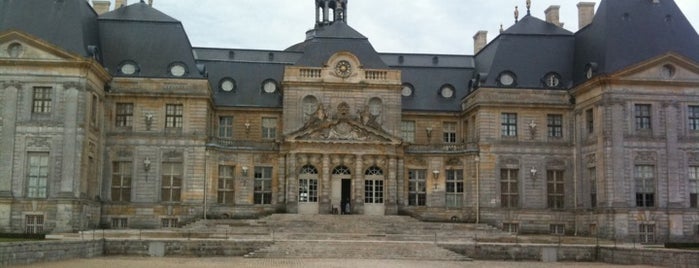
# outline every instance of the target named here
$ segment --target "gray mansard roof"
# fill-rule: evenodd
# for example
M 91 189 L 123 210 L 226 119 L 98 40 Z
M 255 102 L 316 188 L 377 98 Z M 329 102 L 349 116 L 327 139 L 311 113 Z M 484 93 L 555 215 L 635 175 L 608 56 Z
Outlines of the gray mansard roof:
M 89 57 L 94 55 L 88 47 L 92 46 L 99 47 L 99 42 L 97 24 L 97 15 L 86 0 L 77 0 L 50 1 L 45 0 L 0 0 L 0 32 L 11 30 L 18 30 L 34 36 L 60 47 L 70 52 Z

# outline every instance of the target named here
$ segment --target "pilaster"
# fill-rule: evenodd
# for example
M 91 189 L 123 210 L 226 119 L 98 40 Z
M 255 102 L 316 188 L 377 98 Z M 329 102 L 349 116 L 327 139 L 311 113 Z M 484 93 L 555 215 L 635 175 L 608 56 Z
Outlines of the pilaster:
M 78 114 L 79 90 L 74 87 L 64 88 L 63 94 L 65 99 L 65 108 L 63 142 L 62 155 L 63 159 L 62 172 L 63 175 L 60 182 L 59 195 L 67 198 L 79 196 L 78 185 L 76 178 L 79 178 L 80 165 L 81 161 L 78 148 L 81 144 L 77 139 Z
M 2 132 L 0 132 L 0 162 L 6 167 L 1 169 L 0 170 L 0 198 L 6 197 L 11 199 L 12 195 L 12 190 L 13 166 L 14 161 L 13 156 L 14 152 L 17 116 L 18 90 L 19 86 L 11 85 L 3 90 L 3 98 L 2 109 L 0 109 L 0 117 L 2 121 Z M 9 217 L 5 220 L 9 221 Z M 2 226 L 1 221 L 0 226 Z

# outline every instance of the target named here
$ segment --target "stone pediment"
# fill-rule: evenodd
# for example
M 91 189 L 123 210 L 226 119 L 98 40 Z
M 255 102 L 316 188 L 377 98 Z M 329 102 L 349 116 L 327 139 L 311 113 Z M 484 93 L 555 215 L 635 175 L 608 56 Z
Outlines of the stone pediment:
M 667 53 L 667 54 L 648 60 L 614 74 L 613 77 L 626 80 L 647 82 L 650 81 L 661 81 L 665 82 L 672 81 L 695 81 L 699 80 L 699 66 L 698 66 L 690 60 L 680 55 L 673 53 Z
M 305 127 L 300 130 L 286 136 L 286 142 L 309 142 L 332 143 L 361 143 L 400 144 L 401 140 L 381 130 L 365 125 L 358 121 L 350 119 L 340 119 L 336 120 L 327 120 L 311 126 Z
M 56 61 L 67 61 L 82 60 L 81 56 L 68 52 L 52 44 L 46 42 L 40 39 L 24 33 L 15 31 L 9 31 L 7 32 L 0 33 L 0 59 L 6 58 L 4 59 L 29 60 Z

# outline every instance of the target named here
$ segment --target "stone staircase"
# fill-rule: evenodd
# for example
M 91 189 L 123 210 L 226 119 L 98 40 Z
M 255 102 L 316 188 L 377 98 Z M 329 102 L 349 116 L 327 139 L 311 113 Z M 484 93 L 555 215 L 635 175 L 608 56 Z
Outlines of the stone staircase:
M 394 242 L 376 241 L 372 242 L 364 241 L 278 241 L 270 246 L 245 255 L 245 257 L 252 258 L 310 258 L 333 259 L 337 258 L 352 259 L 395 259 L 418 260 L 459 261 L 469 261 L 472 260 L 464 256 L 440 247 L 434 243 L 422 242 Z

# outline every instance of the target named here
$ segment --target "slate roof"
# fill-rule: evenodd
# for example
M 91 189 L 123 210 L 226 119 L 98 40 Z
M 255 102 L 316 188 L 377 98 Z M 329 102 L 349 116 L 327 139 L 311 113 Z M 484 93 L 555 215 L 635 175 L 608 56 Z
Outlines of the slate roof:
M 699 37 L 686 18 L 674 1 L 663 0 L 656 3 L 646 0 L 603 0 L 600 4 L 596 15 L 591 24 L 576 33 L 576 49 L 574 67 L 575 84 L 585 82 L 586 65 L 593 62 L 597 64 L 595 75 L 613 73 L 627 67 L 669 52 L 675 52 L 699 63 Z
M 521 20 L 498 36 L 476 55 L 476 71 L 481 80 L 480 87 L 499 87 L 498 79 L 500 74 L 504 72 L 512 72 L 516 77 L 516 84 L 510 87 L 534 89 L 547 88 L 544 83 L 544 78 L 547 74 L 554 73 L 560 75 L 561 81 L 560 89 L 564 89 L 572 85 L 572 67 L 575 44 L 573 33 L 554 25 L 541 20 L 530 15 L 526 15 Z
M 172 77 L 169 73 L 169 67 L 174 63 L 182 63 L 187 66 L 188 73 L 182 78 L 204 78 L 203 74 L 199 71 L 195 62 L 190 41 L 181 23 L 157 10 L 145 3 L 139 2 L 99 16 L 99 27 L 103 53 L 104 65 L 113 76 L 125 76 L 118 71 L 123 62 L 130 61 L 136 63 L 140 71 L 133 77 Z
M 11 30 L 19 30 L 61 47 L 67 51 L 88 57 L 92 56 L 87 46 L 99 46 L 97 23 L 97 15 L 87 1 L 79 0 L 0 0 L 0 32 Z

